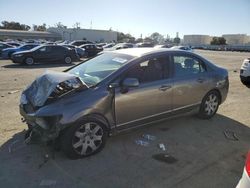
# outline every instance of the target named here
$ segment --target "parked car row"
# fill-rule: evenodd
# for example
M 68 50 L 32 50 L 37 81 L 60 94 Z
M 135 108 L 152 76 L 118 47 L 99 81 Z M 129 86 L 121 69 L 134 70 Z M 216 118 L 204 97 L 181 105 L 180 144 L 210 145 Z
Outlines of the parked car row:
M 69 64 L 75 61 L 79 60 L 79 57 L 74 49 L 67 48 L 63 46 L 59 45 L 40 45 L 36 47 L 35 47 L 30 50 L 17 52 L 12 54 L 11 58 L 14 63 L 18 63 L 22 64 L 24 63 L 28 65 L 32 65 L 36 63 L 40 63 L 59 62 L 63 62 Z

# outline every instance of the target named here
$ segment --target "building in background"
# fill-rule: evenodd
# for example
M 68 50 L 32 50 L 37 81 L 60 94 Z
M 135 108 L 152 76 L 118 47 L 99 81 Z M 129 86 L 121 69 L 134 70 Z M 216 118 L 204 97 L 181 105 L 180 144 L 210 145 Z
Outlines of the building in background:
M 250 36 L 248 36 L 245 34 L 226 34 L 221 36 L 224 37 L 226 39 L 226 43 L 229 45 L 240 45 L 249 44 L 250 42 Z
M 117 32 L 109 30 L 101 30 L 89 29 L 71 28 L 57 28 L 51 27 L 53 28 L 48 28 L 47 31 L 51 33 L 57 34 L 61 36 L 62 40 L 67 40 L 71 41 L 76 40 L 86 40 L 94 42 L 116 42 L 117 40 Z
M 0 29 L 0 39 L 4 40 L 9 39 L 15 39 L 13 40 L 21 39 L 19 40 L 28 39 L 40 39 L 52 41 L 61 40 L 61 36 L 59 34 L 55 33 L 46 32 L 38 31 L 28 31 L 16 30 L 12 30 Z
M 210 45 L 210 43 L 213 38 L 213 36 L 205 35 L 184 35 L 183 42 L 184 45 L 195 46 Z M 226 44 L 231 45 L 243 45 L 250 44 L 250 36 L 249 36 L 245 34 L 226 34 L 221 36 L 226 39 Z
M 184 45 L 195 46 L 205 45 L 209 45 L 212 39 L 212 37 L 208 35 L 184 35 L 183 42 Z

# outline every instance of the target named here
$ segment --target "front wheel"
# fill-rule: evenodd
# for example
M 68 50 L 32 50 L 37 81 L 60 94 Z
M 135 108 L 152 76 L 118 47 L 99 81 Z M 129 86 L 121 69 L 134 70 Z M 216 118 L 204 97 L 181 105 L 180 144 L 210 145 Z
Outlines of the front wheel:
M 71 57 L 67 56 L 66 56 L 64 60 L 65 63 L 67 64 L 71 64 L 72 62 L 72 61 Z
M 25 60 L 25 64 L 29 65 L 33 65 L 34 63 L 34 59 L 31 57 L 27 57 Z
M 198 114 L 200 118 L 205 119 L 209 119 L 214 116 L 218 109 L 220 103 L 220 99 L 219 95 L 217 91 L 212 91 L 208 93 L 203 99 L 200 107 L 199 114 Z
M 101 123 L 97 121 L 93 120 L 87 120 L 89 121 L 84 121 L 69 128 L 64 132 L 61 138 L 61 147 L 63 151 L 69 158 L 73 159 L 85 157 L 92 155 L 99 152 L 103 149 L 104 146 L 106 141 L 107 135 L 106 127 Z

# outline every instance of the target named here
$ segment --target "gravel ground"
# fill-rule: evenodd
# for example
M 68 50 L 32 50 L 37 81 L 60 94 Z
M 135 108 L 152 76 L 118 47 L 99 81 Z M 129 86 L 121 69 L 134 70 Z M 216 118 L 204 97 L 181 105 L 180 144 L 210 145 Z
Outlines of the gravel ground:
M 230 87 L 227 99 L 220 107 L 216 116 L 210 120 L 201 120 L 192 116 L 182 117 L 147 126 L 133 131 L 109 138 L 105 148 L 101 153 L 88 158 L 77 160 L 69 160 L 60 152 L 56 152 L 53 160 L 53 153 L 50 148 L 38 145 L 24 145 L 23 140 L 25 124 L 21 122 L 18 107 L 20 92 L 39 75 L 47 69 L 61 71 L 68 67 L 62 64 L 50 65 L 37 65 L 29 67 L 16 65 L 7 60 L 0 60 L 0 116 L 1 120 L 0 133 L 0 187 L 82 187 L 119 187 L 123 188 L 134 187 L 157 187 L 214 188 L 226 188 L 235 187 L 241 176 L 244 164 L 245 156 L 250 147 L 250 89 L 240 83 L 239 70 L 244 58 L 250 57 L 250 53 L 205 51 L 197 50 L 196 52 L 218 65 L 227 68 L 229 72 Z M 172 163 L 155 160 L 152 156 L 163 152 L 158 147 L 158 143 L 164 143 L 168 154 L 175 159 Z M 136 145 L 134 141 L 146 133 L 156 136 L 156 140 L 150 142 L 149 146 L 145 147 Z M 230 140 L 225 137 L 224 131 L 233 131 L 239 140 Z M 48 153 L 48 159 L 43 158 Z

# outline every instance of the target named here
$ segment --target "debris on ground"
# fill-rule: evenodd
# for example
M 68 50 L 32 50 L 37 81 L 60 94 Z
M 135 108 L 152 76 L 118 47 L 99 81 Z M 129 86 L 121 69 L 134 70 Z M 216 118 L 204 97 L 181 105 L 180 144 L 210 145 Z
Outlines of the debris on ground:
M 142 140 L 137 140 L 134 142 L 138 145 L 144 146 L 148 146 L 149 144 L 149 142 Z
M 161 161 L 159 162 L 164 162 L 170 164 L 176 163 L 178 160 L 174 157 L 168 154 L 162 153 L 158 154 L 156 154 L 151 157 L 154 158 L 156 160 Z
M 9 91 L 8 94 L 13 94 L 19 92 L 21 90 L 12 90 L 14 91 Z
M 239 139 L 236 134 L 235 132 L 231 131 L 224 131 L 224 133 L 225 137 L 229 140 L 238 141 Z
M 58 181 L 54 180 L 46 179 L 47 180 L 43 180 L 41 181 L 39 186 L 55 186 L 57 182 Z
M 148 134 L 143 134 L 142 137 L 147 140 L 152 141 L 153 141 L 157 138 L 155 136 Z
M 4 95 L 1 95 L 1 97 L 4 97 Z
M 49 154 L 45 154 L 43 157 L 43 162 L 41 164 L 40 163 L 38 167 L 40 170 L 41 167 L 49 161 Z
M 159 148 L 163 151 L 166 151 L 166 148 L 164 144 L 163 143 L 159 143 L 161 144 L 158 144 Z
M 236 73 L 238 71 L 236 70 L 232 71 Z

